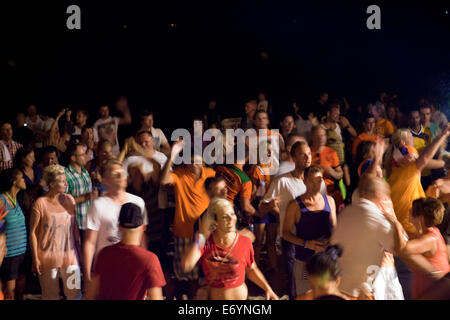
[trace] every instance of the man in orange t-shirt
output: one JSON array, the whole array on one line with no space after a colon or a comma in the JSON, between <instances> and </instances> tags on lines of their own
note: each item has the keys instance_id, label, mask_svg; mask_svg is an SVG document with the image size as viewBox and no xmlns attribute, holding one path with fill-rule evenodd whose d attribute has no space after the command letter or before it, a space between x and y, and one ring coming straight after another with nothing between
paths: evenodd
<instances>
[{"instance_id":1,"label":"man in orange t-shirt","mask_svg":"<svg viewBox=\"0 0 450 320\"><path fill-rule=\"evenodd\" d=\"M357 136L353 142L352 148L352 152L353 162L357 161L356 160L357 149L359 144L364 141L371 141L375 142L376 141L378 136L374 133L376 123L375 118L372 114L368 113L364 116L363 131L363 132Z\"/></svg>"},{"instance_id":2,"label":"man in orange t-shirt","mask_svg":"<svg viewBox=\"0 0 450 320\"><path fill-rule=\"evenodd\" d=\"M334 191L334 182L340 180L343 176L343 170L339 164L339 160L336 152L332 149L326 146L327 138L326 132L324 128L320 125L313 128L311 134L312 143L311 147L312 161L312 165L316 165L322 167L324 171L324 179L327 189L328 194L332 195Z\"/></svg>"},{"instance_id":3,"label":"man in orange t-shirt","mask_svg":"<svg viewBox=\"0 0 450 320\"><path fill-rule=\"evenodd\" d=\"M369 110L374 116L376 122L375 127L375 133L382 136L386 138L388 138L392 135L394 131L394 127L390 121L385 118L385 108L384 104L378 101L373 105L370 106Z\"/></svg>"},{"instance_id":4,"label":"man in orange t-shirt","mask_svg":"<svg viewBox=\"0 0 450 320\"><path fill-rule=\"evenodd\" d=\"M173 185L175 193L175 209L173 233L175 246L173 264L175 274L178 280L186 280L190 281L190 286L189 299L193 298L196 290L198 277L198 266L188 273L184 273L181 264L181 259L186 249L190 246L193 241L194 229L194 223L208 207L210 199L204 187L204 183L207 178L215 176L215 170L206 167L202 164L185 164L176 168L170 173L174 158L183 150L183 141L178 141L173 144L170 155L161 173L161 185Z\"/></svg>"}]
</instances>

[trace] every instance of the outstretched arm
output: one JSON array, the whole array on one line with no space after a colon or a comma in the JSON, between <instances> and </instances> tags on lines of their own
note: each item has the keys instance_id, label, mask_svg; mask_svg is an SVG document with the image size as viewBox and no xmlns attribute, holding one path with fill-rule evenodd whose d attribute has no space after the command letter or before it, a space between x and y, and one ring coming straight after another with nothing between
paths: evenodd
<instances>
[{"instance_id":1,"label":"outstretched arm","mask_svg":"<svg viewBox=\"0 0 450 320\"><path fill-rule=\"evenodd\" d=\"M172 166L174 158L183 150L183 142L182 140L178 140L178 141L174 143L171 150L170 155L165 165L162 170L161 174L160 183L163 185L168 185L173 183L173 179L171 175L170 174L170 170Z\"/></svg>"},{"instance_id":2,"label":"outstretched arm","mask_svg":"<svg viewBox=\"0 0 450 320\"><path fill-rule=\"evenodd\" d=\"M446 127L448 128L445 130L437 137L433 141L430 145L426 147L424 151L420 154L418 159L416 161L416 166L419 171L421 171L427 166L434 156L438 150L439 148L446 139L450 133L450 127Z\"/></svg>"}]
</instances>

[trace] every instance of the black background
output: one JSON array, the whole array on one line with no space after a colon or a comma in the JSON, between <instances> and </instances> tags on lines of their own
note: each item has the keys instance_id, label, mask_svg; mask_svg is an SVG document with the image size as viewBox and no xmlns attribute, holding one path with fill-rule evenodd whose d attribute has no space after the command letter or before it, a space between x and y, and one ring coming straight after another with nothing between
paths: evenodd
<instances>
[{"instance_id":1,"label":"black background","mask_svg":"<svg viewBox=\"0 0 450 320\"><path fill-rule=\"evenodd\" d=\"M210 98L216 98L224 116L242 115L245 98L256 97L258 90L266 90L275 110L286 110L295 99L303 106L308 105L323 90L334 96L345 96L352 106L375 101L380 90L399 94L401 106L405 110L415 105L421 96L433 98L445 108L450 106L450 15L445 13L450 7L439 1L238 1L85 1L64 1L15 2L2 4L5 24L3 44L7 64L1 118L8 118L33 101L39 108L55 113L63 107L89 108L93 119L97 118L97 108L102 103L112 103L114 98L123 94L128 96L133 113L143 107L155 110L156 127L161 127L168 135L173 128L190 126L190 120L206 107ZM72 4L80 5L82 30L66 29L67 7ZM366 28L367 6L377 4L381 9L381 30L370 30Z\"/></svg>"}]
</instances>

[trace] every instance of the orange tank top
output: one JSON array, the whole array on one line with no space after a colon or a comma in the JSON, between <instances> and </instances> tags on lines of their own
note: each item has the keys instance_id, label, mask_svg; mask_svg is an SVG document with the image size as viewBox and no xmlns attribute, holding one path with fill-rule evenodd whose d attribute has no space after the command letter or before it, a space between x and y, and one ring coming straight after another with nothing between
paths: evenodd
<instances>
[{"instance_id":1,"label":"orange tank top","mask_svg":"<svg viewBox=\"0 0 450 320\"><path fill-rule=\"evenodd\" d=\"M445 274L450 272L450 266L449 262L448 257L447 247L443 238L439 230L435 227L429 227L428 230L428 234L435 238L437 246L436 253L431 257L426 258L437 270L441 271ZM417 298L428 289L429 289L433 282L425 275L421 273L414 272L413 283L413 298Z\"/></svg>"}]
</instances>

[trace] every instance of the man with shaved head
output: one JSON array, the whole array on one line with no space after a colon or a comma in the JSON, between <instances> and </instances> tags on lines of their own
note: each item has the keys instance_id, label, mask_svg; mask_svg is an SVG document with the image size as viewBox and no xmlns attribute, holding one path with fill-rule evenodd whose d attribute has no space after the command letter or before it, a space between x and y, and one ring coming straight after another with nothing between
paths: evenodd
<instances>
[{"instance_id":1,"label":"man with shaved head","mask_svg":"<svg viewBox=\"0 0 450 320\"><path fill-rule=\"evenodd\" d=\"M359 196L351 205L346 207L339 215L336 228L332 236L331 243L341 245L344 249L342 257L338 260L342 270L342 281L339 289L344 293L357 297L362 293L367 296L372 294L375 299L391 299L396 300L404 298L402 290L396 273L389 279L377 276L381 268L385 251L392 253L396 256L395 229L384 214L395 214L390 197L390 187L383 179L371 174L366 174L361 177L358 187ZM417 255L408 262L428 274L432 274L435 269L424 258ZM385 288L390 288L390 292Z\"/></svg>"}]
</instances>

